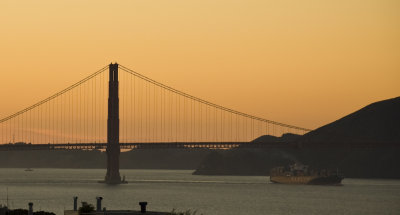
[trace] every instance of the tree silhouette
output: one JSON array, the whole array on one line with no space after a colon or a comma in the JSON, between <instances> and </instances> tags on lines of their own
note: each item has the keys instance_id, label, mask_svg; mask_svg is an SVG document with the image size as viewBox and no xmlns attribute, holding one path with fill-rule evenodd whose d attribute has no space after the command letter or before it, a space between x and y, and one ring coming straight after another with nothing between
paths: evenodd
<instances>
[{"instance_id":1,"label":"tree silhouette","mask_svg":"<svg viewBox=\"0 0 400 215\"><path fill-rule=\"evenodd\" d=\"M94 206L91 204L86 203L88 202L82 202L82 206L79 209L79 214L89 214L94 212L95 210Z\"/></svg>"}]
</instances>

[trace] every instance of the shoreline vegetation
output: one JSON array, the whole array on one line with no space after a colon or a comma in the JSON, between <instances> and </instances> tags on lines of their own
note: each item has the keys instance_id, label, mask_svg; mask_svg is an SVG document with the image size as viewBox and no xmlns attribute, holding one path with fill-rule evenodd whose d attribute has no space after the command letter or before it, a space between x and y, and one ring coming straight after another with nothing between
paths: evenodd
<instances>
[{"instance_id":1,"label":"shoreline vegetation","mask_svg":"<svg viewBox=\"0 0 400 215\"><path fill-rule=\"evenodd\" d=\"M172 215L204 215L202 214L197 214L197 210L193 210L179 211L175 209L172 209L172 211L163 213L161 214ZM79 210L78 214L84 214L88 215L93 214L93 215L97 214L94 209L94 206L85 202L83 202L87 204L79 208ZM27 209L5 209L4 213L7 215L28 215L29 213ZM57 215L53 212L41 211L35 211L34 210L33 215ZM137 214L140 214L139 210ZM151 211L150 214L152 214Z\"/></svg>"},{"instance_id":2,"label":"shoreline vegetation","mask_svg":"<svg viewBox=\"0 0 400 215\"><path fill-rule=\"evenodd\" d=\"M27 215L29 214L27 209L10 209L5 212L6 215ZM34 214L32 215L56 215L56 214L52 212L42 211L36 211L32 213Z\"/></svg>"}]
</instances>

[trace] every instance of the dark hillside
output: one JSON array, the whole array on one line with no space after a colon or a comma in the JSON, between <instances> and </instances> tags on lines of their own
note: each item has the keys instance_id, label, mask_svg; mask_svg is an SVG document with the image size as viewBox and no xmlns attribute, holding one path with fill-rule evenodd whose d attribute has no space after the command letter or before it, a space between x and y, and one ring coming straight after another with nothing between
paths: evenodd
<instances>
[{"instance_id":1,"label":"dark hillside","mask_svg":"<svg viewBox=\"0 0 400 215\"><path fill-rule=\"evenodd\" d=\"M306 143L377 143L375 144L384 143L400 143L400 97L394 98L374 103L367 106L334 122L328 124L306 134L301 138L301 142Z\"/></svg>"},{"instance_id":2,"label":"dark hillside","mask_svg":"<svg viewBox=\"0 0 400 215\"><path fill-rule=\"evenodd\" d=\"M286 133L279 137L268 135L264 135L257 138L252 141L252 142L259 143L286 143L298 141L301 136L301 135L294 134L290 133Z\"/></svg>"}]
</instances>

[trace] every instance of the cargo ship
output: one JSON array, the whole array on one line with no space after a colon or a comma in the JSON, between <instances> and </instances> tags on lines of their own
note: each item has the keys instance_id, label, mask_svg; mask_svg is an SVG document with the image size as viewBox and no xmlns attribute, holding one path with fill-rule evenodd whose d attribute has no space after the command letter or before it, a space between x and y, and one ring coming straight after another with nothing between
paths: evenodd
<instances>
[{"instance_id":1,"label":"cargo ship","mask_svg":"<svg viewBox=\"0 0 400 215\"><path fill-rule=\"evenodd\" d=\"M273 168L270 172L270 181L275 183L288 184L295 184L318 185L340 185L342 180L344 177L340 175L338 171L332 171L324 169L320 170L309 169L308 165L304 165L297 163L294 164L287 167L279 167Z\"/></svg>"}]
</instances>

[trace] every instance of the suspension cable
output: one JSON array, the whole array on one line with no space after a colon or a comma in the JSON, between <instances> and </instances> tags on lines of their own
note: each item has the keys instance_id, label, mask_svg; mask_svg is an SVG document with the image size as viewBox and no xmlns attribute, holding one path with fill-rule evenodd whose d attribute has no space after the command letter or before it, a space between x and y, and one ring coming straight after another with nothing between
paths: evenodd
<instances>
[{"instance_id":1,"label":"suspension cable","mask_svg":"<svg viewBox=\"0 0 400 215\"><path fill-rule=\"evenodd\" d=\"M105 71L108 67L108 65L106 66L92 74L78 82L51 96L33 105L26 108L11 115L0 120L0 123L2 123L12 118L16 117L45 103L52 100L57 97L64 94L69 91L80 85L84 83L101 73Z\"/></svg>"},{"instance_id":2,"label":"suspension cable","mask_svg":"<svg viewBox=\"0 0 400 215\"><path fill-rule=\"evenodd\" d=\"M216 108L222 110L245 117L256 120L261 121L280 126L305 131L311 131L311 129L304 128L297 126L282 123L266 119L241 112L212 103L197 97L188 94L171 87L168 86L149 78L139 73L124 66L120 65L118 66L120 66L122 70L153 84L170 91L185 97Z\"/></svg>"}]
</instances>

